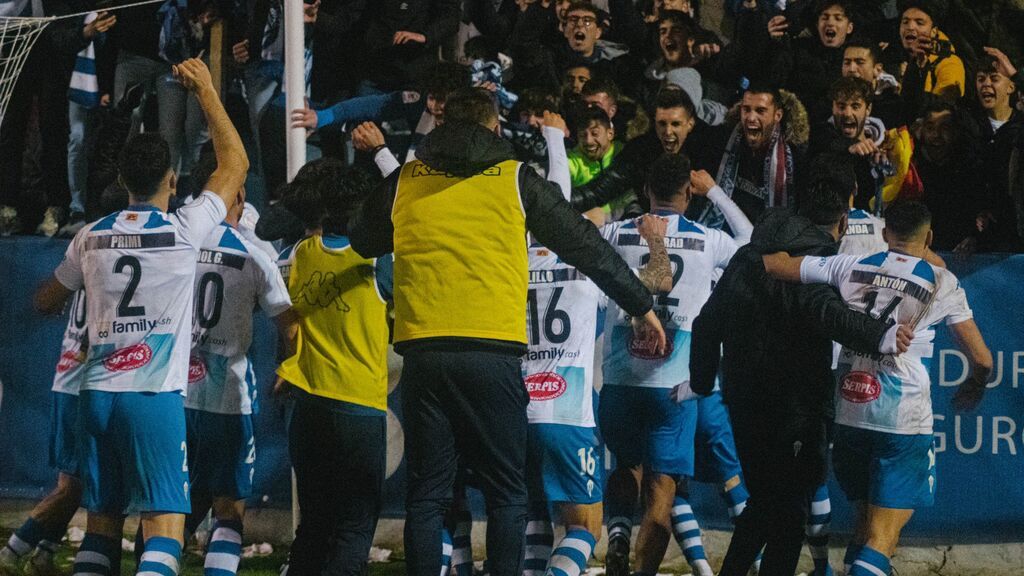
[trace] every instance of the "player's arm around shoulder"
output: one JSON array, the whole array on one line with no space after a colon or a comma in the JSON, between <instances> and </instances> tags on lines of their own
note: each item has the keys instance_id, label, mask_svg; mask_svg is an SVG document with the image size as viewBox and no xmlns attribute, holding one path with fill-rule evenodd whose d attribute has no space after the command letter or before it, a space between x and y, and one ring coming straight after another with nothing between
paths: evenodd
<instances>
[{"instance_id":1,"label":"player's arm around shoulder","mask_svg":"<svg viewBox=\"0 0 1024 576\"><path fill-rule=\"evenodd\" d=\"M393 172L381 182L353 213L348 222L348 236L352 247L357 253L365 258L377 258L394 251L394 228L391 216L398 184L402 171L400 169Z\"/></svg>"}]
</instances>

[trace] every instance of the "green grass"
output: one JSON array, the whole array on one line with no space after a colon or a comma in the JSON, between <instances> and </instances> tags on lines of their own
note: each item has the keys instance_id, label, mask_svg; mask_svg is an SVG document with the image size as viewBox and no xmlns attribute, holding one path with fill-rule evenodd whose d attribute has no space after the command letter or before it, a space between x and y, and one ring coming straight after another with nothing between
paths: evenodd
<instances>
[{"instance_id":1,"label":"green grass","mask_svg":"<svg viewBox=\"0 0 1024 576\"><path fill-rule=\"evenodd\" d=\"M242 558L239 573L245 576L277 576L280 568L287 556L287 545L274 545L274 551L271 555ZM374 563L369 565L369 576L402 576L405 572L405 565L401 557L386 563ZM72 574L73 557L77 549L65 541L57 552L56 563L62 574ZM203 557L186 550L184 566L180 576L203 576ZM121 564L121 576L133 576L135 572L135 560L132 552L123 552ZM6 542L10 534L10 530L0 529L0 542Z\"/></svg>"}]
</instances>

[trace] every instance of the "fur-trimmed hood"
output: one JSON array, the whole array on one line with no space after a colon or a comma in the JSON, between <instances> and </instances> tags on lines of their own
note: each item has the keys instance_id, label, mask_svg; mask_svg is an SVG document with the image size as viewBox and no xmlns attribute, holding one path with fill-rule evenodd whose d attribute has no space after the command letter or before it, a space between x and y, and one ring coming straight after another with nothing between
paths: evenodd
<instances>
[{"instance_id":1,"label":"fur-trimmed hood","mask_svg":"<svg viewBox=\"0 0 1024 576\"><path fill-rule=\"evenodd\" d=\"M786 142L792 146L806 146L809 140L810 132L810 123L809 116L805 107L793 93L784 90L780 90L784 112L782 123ZM736 103L727 114L725 124L733 128L740 120L739 103Z\"/></svg>"}]
</instances>

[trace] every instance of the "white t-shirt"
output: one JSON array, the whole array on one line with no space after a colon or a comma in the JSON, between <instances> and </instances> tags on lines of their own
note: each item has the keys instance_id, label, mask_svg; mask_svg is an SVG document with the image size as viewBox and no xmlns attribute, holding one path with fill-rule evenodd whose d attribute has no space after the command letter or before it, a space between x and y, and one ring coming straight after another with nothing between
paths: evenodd
<instances>
[{"instance_id":1,"label":"white t-shirt","mask_svg":"<svg viewBox=\"0 0 1024 576\"><path fill-rule=\"evenodd\" d=\"M88 297L86 328L90 342L81 389L117 392L156 392L183 391L187 382L196 258L203 241L227 215L223 200L211 192L204 192L200 198L170 215L151 206L133 206L87 225L73 239L62 262L55 271L55 278L71 291L85 288Z\"/></svg>"},{"instance_id":2,"label":"white t-shirt","mask_svg":"<svg viewBox=\"0 0 1024 576\"><path fill-rule=\"evenodd\" d=\"M531 399L527 412L530 423L549 423L588 427L595 426L593 407L593 371L598 309L607 306L607 298L593 282L576 269L560 261L556 254L537 244L529 249L529 278L527 324L529 348L523 362L524 378Z\"/></svg>"},{"instance_id":3,"label":"white t-shirt","mask_svg":"<svg viewBox=\"0 0 1024 576\"><path fill-rule=\"evenodd\" d=\"M240 232L225 224L213 231L204 243L198 259L194 296L196 302L192 328L192 350L185 407L222 414L251 414L256 397L256 382L247 353L252 341L252 321L254 308L258 305L271 318L290 308L290 297L276 265L267 254L244 238Z\"/></svg>"},{"instance_id":4,"label":"white t-shirt","mask_svg":"<svg viewBox=\"0 0 1024 576\"><path fill-rule=\"evenodd\" d=\"M934 354L934 326L941 322L951 325L970 320L973 316L964 291L954 275L921 259L893 252L882 252L869 256L842 255L833 257L806 258L800 268L803 283L826 283L838 288L843 298L852 309L915 328L915 335L908 352L897 356L859 353L844 347L839 358L836 394L836 422L848 426L898 434L931 434L933 423L928 366Z\"/></svg>"},{"instance_id":5,"label":"white t-shirt","mask_svg":"<svg viewBox=\"0 0 1024 576\"><path fill-rule=\"evenodd\" d=\"M618 385L663 388L672 388L689 380L690 343L692 323L711 294L713 281L718 277L716 270L725 268L739 247L734 239L726 233L697 224L678 214L662 214L669 219L665 242L673 270L673 286L670 292L655 295L654 309L665 329L668 342L664 356L653 356L646 351L631 347L633 335L629 315L612 301L608 305L606 324L610 333L605 339L603 375L605 385ZM649 248L638 232L634 221L614 222L602 229L602 233L632 269L644 268L649 259ZM693 393L686 390L681 392L683 399Z\"/></svg>"},{"instance_id":6,"label":"white t-shirt","mask_svg":"<svg viewBox=\"0 0 1024 576\"><path fill-rule=\"evenodd\" d=\"M83 342L87 339L86 324L86 298L84 290L78 290L71 297L68 322L63 336L60 357L57 364L51 391L74 395L78 395L84 370L84 354L82 348Z\"/></svg>"}]
</instances>

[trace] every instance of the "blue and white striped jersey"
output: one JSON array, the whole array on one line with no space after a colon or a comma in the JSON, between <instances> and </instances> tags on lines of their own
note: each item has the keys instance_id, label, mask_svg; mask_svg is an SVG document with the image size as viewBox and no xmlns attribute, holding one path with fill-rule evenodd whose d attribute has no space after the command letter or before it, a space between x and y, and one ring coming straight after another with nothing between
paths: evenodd
<instances>
[{"instance_id":1,"label":"blue and white striped jersey","mask_svg":"<svg viewBox=\"0 0 1024 576\"><path fill-rule=\"evenodd\" d=\"M726 267L738 248L736 241L726 233L697 224L678 214L666 213L668 228L665 243L672 266L672 290L655 296L654 309L666 331L667 345L664 356L656 356L633 345L631 318L613 302L609 303L605 321L610 333L605 340L603 375L605 385L618 385L663 388L671 388L689 381L690 342L692 323L711 294L713 282L718 276L716 270ZM632 269L644 268L649 259L649 248L639 233L634 221L623 221L607 225L601 232ZM681 390L680 397L684 399L693 395L689 390Z\"/></svg>"},{"instance_id":2,"label":"blue and white striped jersey","mask_svg":"<svg viewBox=\"0 0 1024 576\"><path fill-rule=\"evenodd\" d=\"M931 434L933 423L928 366L934 354L934 326L942 322L951 325L970 320L973 316L964 292L955 276L947 270L936 267L921 259L894 252L882 252L869 256L846 255L818 258L805 258L800 269L803 283L826 283L838 288L843 298L852 309L915 328L915 336L908 351L898 356L860 353L843 347L838 363L836 397L836 422L843 425L899 434Z\"/></svg>"},{"instance_id":3,"label":"blue and white striped jersey","mask_svg":"<svg viewBox=\"0 0 1024 576\"><path fill-rule=\"evenodd\" d=\"M54 276L69 290L85 289L88 296L86 318L89 346L81 389L117 392L153 392L184 391L187 381L196 259L203 241L226 216L226 208L222 200L211 192L205 192L200 198L170 215L150 205L132 206L87 225L75 236Z\"/></svg>"},{"instance_id":4,"label":"blue and white striped jersey","mask_svg":"<svg viewBox=\"0 0 1024 576\"><path fill-rule=\"evenodd\" d=\"M595 426L593 407L594 354L599 309L606 306L608 299L593 282L576 269L560 261L557 255L542 246L536 245L529 248L529 276L527 326L529 347L523 364L524 378L531 399L527 412L530 423L548 423L587 427Z\"/></svg>"},{"instance_id":5,"label":"blue and white striped jersey","mask_svg":"<svg viewBox=\"0 0 1024 576\"><path fill-rule=\"evenodd\" d=\"M203 245L198 259L194 295L195 301L192 334L193 349L190 361L186 407L221 414L251 414L256 400L256 382L247 353L252 341L254 307L259 306L268 316L273 317L287 310L291 303L287 288L271 258L262 250L245 239L241 233L224 223L212 232Z\"/></svg>"}]
</instances>

